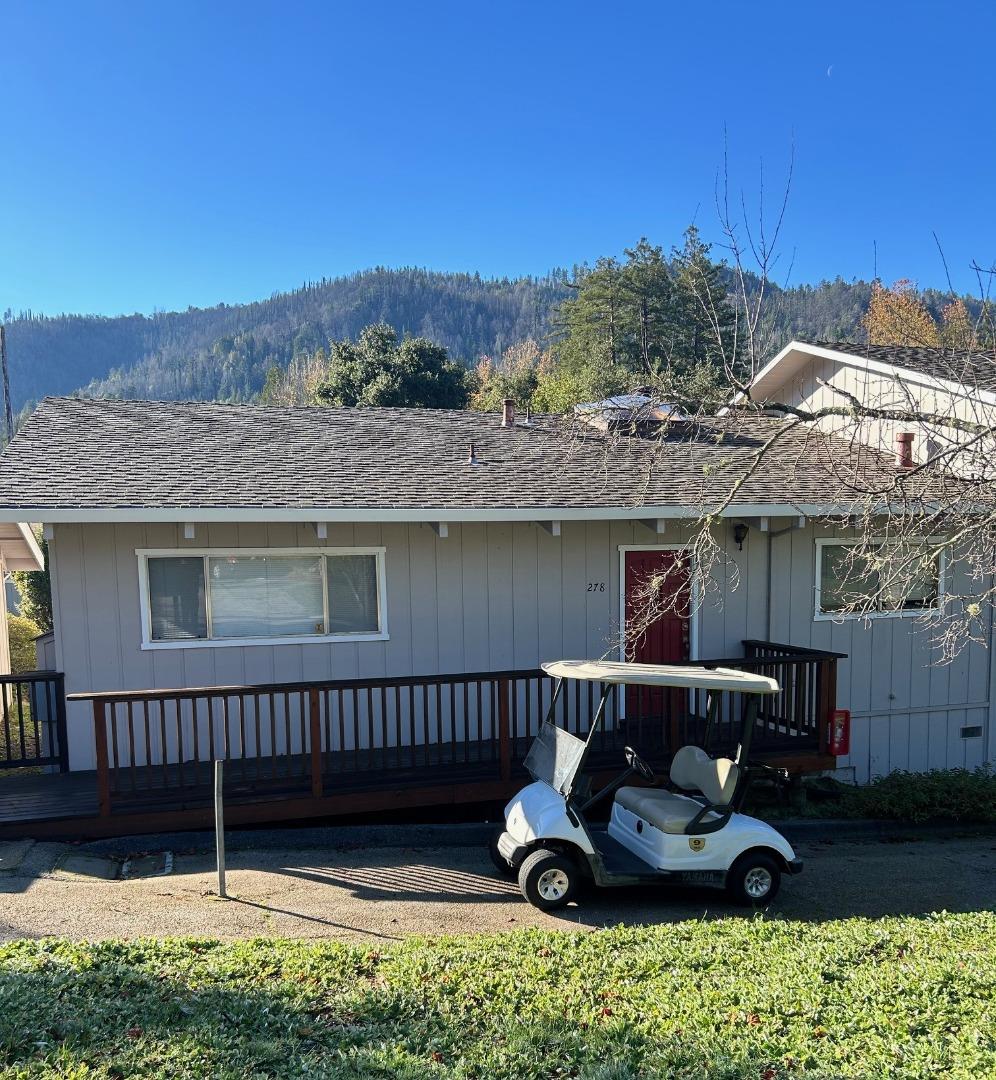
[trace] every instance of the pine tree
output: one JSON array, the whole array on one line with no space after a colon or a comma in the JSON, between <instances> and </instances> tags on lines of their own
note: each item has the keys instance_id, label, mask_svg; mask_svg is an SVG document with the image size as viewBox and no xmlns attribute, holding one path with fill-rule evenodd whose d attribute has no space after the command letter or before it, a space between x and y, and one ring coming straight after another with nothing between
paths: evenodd
<instances>
[{"instance_id":1,"label":"pine tree","mask_svg":"<svg viewBox=\"0 0 996 1080\"><path fill-rule=\"evenodd\" d=\"M720 267L710 259L711 248L701 240L697 227L692 225L685 230L683 247L672 251L671 265L675 290L675 313L679 336L676 352L679 367L687 370L706 362L720 367L724 358L733 356L736 321L736 314L729 300L727 289L722 279Z\"/></svg>"},{"instance_id":2,"label":"pine tree","mask_svg":"<svg viewBox=\"0 0 996 1080\"><path fill-rule=\"evenodd\" d=\"M626 250L627 261L621 273L622 290L624 301L622 312L624 343L628 368L656 378L665 371L673 358L676 339L674 300L675 292L669 269L661 248L650 244L644 237L634 248Z\"/></svg>"}]
</instances>

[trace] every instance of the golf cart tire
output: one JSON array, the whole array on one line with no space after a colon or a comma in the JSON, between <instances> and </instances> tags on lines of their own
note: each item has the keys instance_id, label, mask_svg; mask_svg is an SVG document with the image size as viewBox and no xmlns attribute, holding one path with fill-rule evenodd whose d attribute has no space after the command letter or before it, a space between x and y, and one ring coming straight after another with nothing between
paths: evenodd
<instances>
[{"instance_id":1,"label":"golf cart tire","mask_svg":"<svg viewBox=\"0 0 996 1080\"><path fill-rule=\"evenodd\" d=\"M535 907L544 911L550 911L566 906L576 894L581 882L582 872L577 863L567 855L546 849L540 849L531 853L523 860L518 872L518 883L524 898Z\"/></svg>"},{"instance_id":2,"label":"golf cart tire","mask_svg":"<svg viewBox=\"0 0 996 1080\"><path fill-rule=\"evenodd\" d=\"M782 872L778 859L772 854L761 849L745 852L738 858L728 872L726 882L727 889L733 900L741 906L756 907L765 905L774 899L779 890ZM766 892L759 889L764 885L766 878L768 883Z\"/></svg>"},{"instance_id":3,"label":"golf cart tire","mask_svg":"<svg viewBox=\"0 0 996 1080\"><path fill-rule=\"evenodd\" d=\"M500 825L492 834L489 843L489 853L492 861L495 867L501 875L507 878L513 878L517 875L515 870L500 852L498 845L500 839L504 832L504 827Z\"/></svg>"}]
</instances>

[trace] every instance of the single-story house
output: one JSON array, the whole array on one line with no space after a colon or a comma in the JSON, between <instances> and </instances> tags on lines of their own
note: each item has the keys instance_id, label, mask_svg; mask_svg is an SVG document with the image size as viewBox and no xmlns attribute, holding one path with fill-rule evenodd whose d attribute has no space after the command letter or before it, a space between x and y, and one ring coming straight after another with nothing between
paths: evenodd
<instances>
[{"instance_id":1,"label":"single-story house","mask_svg":"<svg viewBox=\"0 0 996 1080\"><path fill-rule=\"evenodd\" d=\"M46 398L0 457L0 522L41 521L48 537L55 617L54 660L70 698L66 730L69 769L112 773L115 794L142 788L140 770L162 769L162 785L188 762L225 754L279 771L278 757L309 754L311 792L328 796L330 769L339 784L375 759L381 776L422 763L437 778L484 753L515 754L546 700L535 669L547 659L623 656L648 662L724 661L766 666L785 684L784 701L757 745L809 768L837 767L860 781L897 769L973 766L993 756L993 653L973 645L944 665L917 616L943 602L945 566L917 603L867 619L841 617L836 604L845 564L832 553L850 540L846 476L881 482L899 467L894 454L798 428L757 456L781 420L735 415L694 422L673 418L649 429L548 418L418 409L353 409ZM711 586L695 597L683 547L707 510L720 551ZM623 641L644 582L657 573L679 600L627 646ZM835 758L826 742L826 722L833 708L851 710L850 748ZM634 742L635 699L621 698L612 723Z\"/></svg>"}]
</instances>

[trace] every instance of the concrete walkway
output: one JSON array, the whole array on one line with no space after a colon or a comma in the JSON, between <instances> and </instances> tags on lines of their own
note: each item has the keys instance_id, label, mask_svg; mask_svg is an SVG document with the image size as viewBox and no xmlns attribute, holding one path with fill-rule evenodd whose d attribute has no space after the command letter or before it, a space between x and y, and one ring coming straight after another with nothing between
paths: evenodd
<instances>
[{"instance_id":1,"label":"concrete walkway","mask_svg":"<svg viewBox=\"0 0 996 1080\"><path fill-rule=\"evenodd\" d=\"M100 850L37 842L0 855L0 939L57 935L81 939L145 936L202 935L227 938L275 936L385 940L415 933L437 934L504 930L522 926L589 929L607 925L664 923L703 917L746 916L719 891L664 889L589 890L578 903L555 915L544 915L523 902L514 883L497 876L482 846L361 847L288 850L289 839L283 850L236 846L229 859L228 887L235 900L216 899L212 856L205 851L175 852L170 874L122 880L120 859L109 863ZM858 916L992 909L996 904L996 837L982 837L895 843L875 841L811 842L797 845L807 867L801 877L787 879L770 915L812 921ZM154 857L134 864L137 873L157 873L169 864ZM132 854L152 850L147 841L131 840Z\"/></svg>"}]
</instances>

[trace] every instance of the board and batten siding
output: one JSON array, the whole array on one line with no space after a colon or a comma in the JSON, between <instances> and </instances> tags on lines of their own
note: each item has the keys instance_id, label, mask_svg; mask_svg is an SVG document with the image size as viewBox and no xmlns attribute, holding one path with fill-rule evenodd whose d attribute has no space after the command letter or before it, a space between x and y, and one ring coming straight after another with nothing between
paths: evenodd
<instances>
[{"instance_id":1,"label":"board and batten siding","mask_svg":"<svg viewBox=\"0 0 996 1080\"><path fill-rule=\"evenodd\" d=\"M289 523L197 524L195 539L185 541L181 524L56 524L50 545L58 668L65 672L67 692L149 689L466 672L535 667L545 660L613 655L618 633L620 545L678 542L632 522L564 522L559 538L533 523L451 523L447 538L439 538L428 524L329 524L327 540L318 540L313 525ZM387 640L143 650L137 549L331 548L382 545L385 549ZM70 766L75 769L94 768L92 718L87 704L69 703ZM721 629L705 634L714 655L739 654L740 619L735 640L727 644ZM723 612L714 608L705 622L722 621Z\"/></svg>"},{"instance_id":2,"label":"board and batten siding","mask_svg":"<svg viewBox=\"0 0 996 1080\"><path fill-rule=\"evenodd\" d=\"M58 668L65 672L67 692L150 689L467 672L533 667L549 659L618 656L621 548L679 544L687 534L678 522L659 535L636 522L563 522L559 538L533 523L454 523L442 539L427 524L329 524L327 540L318 540L312 525L288 523L197 524L195 539L185 541L182 526L166 524L56 524L50 545ZM747 637L847 652L839 672L838 705L853 709L852 753L846 761L860 781L895 768L970 766L984 760L983 739L961 739L960 727L988 723L989 657L985 650L970 648L951 665L939 666L922 624L909 618L837 623L814 621L815 539L828 531L812 525L770 537L752 528L740 552L727 525L716 533L724 553L696 613L693 634L697 658L737 657ZM387 640L142 650L137 549L337 548L354 546L385 547ZM94 768L92 717L87 704L71 703L68 714L70 763L73 769Z\"/></svg>"},{"instance_id":3,"label":"board and batten siding","mask_svg":"<svg viewBox=\"0 0 996 1080\"><path fill-rule=\"evenodd\" d=\"M902 380L829 357L812 357L801 370L765 395L768 400L815 411L824 408L847 408L851 396L867 407L903 410L915 407L925 413L949 415L970 423L996 425L996 404L982 400L968 391L961 392L925 385L910 378ZM952 439L969 440L970 434L959 435L953 428L935 429L925 424L866 418L858 420L848 416L829 415L818 421L822 430L890 452L895 452L897 432L912 430L914 434L913 455L918 462L924 460L932 446L934 431L939 433L938 447L947 448ZM963 460L964 470L974 472L973 458L991 459L996 448L989 439L981 443L973 443L974 448Z\"/></svg>"},{"instance_id":4,"label":"board and batten siding","mask_svg":"<svg viewBox=\"0 0 996 1080\"><path fill-rule=\"evenodd\" d=\"M815 620L816 537L845 539L854 536L846 530L814 525L772 539L772 595L778 599L772 606L770 639L848 654L838 665L837 705L852 711L850 756L839 760L839 767L852 767L859 783L898 769L918 771L934 768L975 767L985 762L990 706L991 652L979 644L968 644L951 663L944 663L929 626L915 617L882 617L873 619ZM963 727L982 727L982 736L962 738Z\"/></svg>"}]
</instances>

